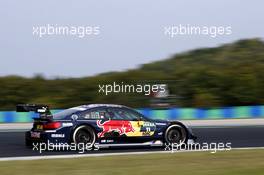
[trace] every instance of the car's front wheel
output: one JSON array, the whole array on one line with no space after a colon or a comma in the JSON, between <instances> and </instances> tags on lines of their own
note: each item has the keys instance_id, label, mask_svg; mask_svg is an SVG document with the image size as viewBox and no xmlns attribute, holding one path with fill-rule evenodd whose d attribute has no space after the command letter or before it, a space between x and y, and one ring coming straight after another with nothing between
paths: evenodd
<instances>
[{"instance_id":1,"label":"car's front wheel","mask_svg":"<svg viewBox=\"0 0 264 175\"><path fill-rule=\"evenodd\" d=\"M94 130L89 126L78 126L80 127L76 128L73 134L73 141L78 147L79 148L83 149L83 147L87 149L89 149L93 148L94 145L96 140L96 136Z\"/></svg>"},{"instance_id":2,"label":"car's front wheel","mask_svg":"<svg viewBox=\"0 0 264 175\"><path fill-rule=\"evenodd\" d=\"M187 134L186 130L183 126L176 124L172 124L174 125L169 126L166 131L165 134L165 142L168 144L180 145L181 144L186 143L187 139Z\"/></svg>"}]
</instances>

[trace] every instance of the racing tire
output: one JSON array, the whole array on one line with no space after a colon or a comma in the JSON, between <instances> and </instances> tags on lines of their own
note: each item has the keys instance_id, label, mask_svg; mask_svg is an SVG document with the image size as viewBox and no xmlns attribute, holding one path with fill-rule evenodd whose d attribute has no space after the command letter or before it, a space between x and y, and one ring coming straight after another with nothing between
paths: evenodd
<instances>
[{"instance_id":1,"label":"racing tire","mask_svg":"<svg viewBox=\"0 0 264 175\"><path fill-rule=\"evenodd\" d=\"M93 150L94 148L95 143L96 139L96 135L93 128L89 126L83 125L78 127L74 130L73 137L73 142L78 146L76 147L80 150ZM85 147L85 148L82 147L86 146Z\"/></svg>"},{"instance_id":2,"label":"racing tire","mask_svg":"<svg viewBox=\"0 0 264 175\"><path fill-rule=\"evenodd\" d=\"M182 126L177 124L172 124L174 125L170 125L167 129L165 133L164 138L166 144L172 145L172 144L181 146L183 144L187 142L187 133L186 129Z\"/></svg>"}]
</instances>

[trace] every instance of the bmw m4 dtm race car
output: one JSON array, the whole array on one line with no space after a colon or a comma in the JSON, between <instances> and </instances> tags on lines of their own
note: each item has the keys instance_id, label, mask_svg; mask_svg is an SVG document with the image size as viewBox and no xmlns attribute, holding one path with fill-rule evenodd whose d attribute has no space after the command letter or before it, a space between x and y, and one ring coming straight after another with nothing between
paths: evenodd
<instances>
[{"instance_id":1,"label":"bmw m4 dtm race car","mask_svg":"<svg viewBox=\"0 0 264 175\"><path fill-rule=\"evenodd\" d=\"M54 143L66 143L70 144L73 143L78 144L80 143L94 145L99 145L99 147L126 146L132 146L149 145L151 146L169 144L174 144L193 142L196 138L189 127L178 121L168 121L151 119L145 116L133 109L122 105L108 104L92 104L75 107L64 110L53 115L46 105L24 104L17 105L17 112L28 112L32 111L40 114L39 117L34 119L33 128L25 133L25 142L27 146L32 146L33 142Z\"/></svg>"}]
</instances>

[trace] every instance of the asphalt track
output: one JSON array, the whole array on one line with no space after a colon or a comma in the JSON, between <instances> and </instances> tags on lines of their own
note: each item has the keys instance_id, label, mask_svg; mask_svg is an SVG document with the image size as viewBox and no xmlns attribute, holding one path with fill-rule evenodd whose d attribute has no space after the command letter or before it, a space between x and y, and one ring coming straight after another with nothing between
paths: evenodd
<instances>
[{"instance_id":1,"label":"asphalt track","mask_svg":"<svg viewBox=\"0 0 264 175\"><path fill-rule=\"evenodd\" d=\"M264 126L234 126L230 127L197 127L193 128L193 132L198 136L197 142L201 143L205 142L209 144L212 143L226 143L230 142L232 148L258 147L264 147ZM24 132L20 131L16 132L17 131L11 131L13 132L7 131L9 132L0 132L0 157L11 157L30 156L53 155L78 154L78 152L74 151L68 152L70 151L59 151L61 152L52 151L39 153L38 151L34 151L24 146ZM98 151L89 151L84 154L98 154L122 152L134 152L161 151L165 148L155 147L135 147L131 148L125 147L127 148L113 148L101 149Z\"/></svg>"}]
</instances>

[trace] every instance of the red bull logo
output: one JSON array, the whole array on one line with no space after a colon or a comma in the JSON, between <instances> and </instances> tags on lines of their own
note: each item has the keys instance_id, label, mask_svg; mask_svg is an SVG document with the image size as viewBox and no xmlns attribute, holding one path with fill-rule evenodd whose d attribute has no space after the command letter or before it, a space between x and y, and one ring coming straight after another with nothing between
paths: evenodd
<instances>
[{"instance_id":1,"label":"red bull logo","mask_svg":"<svg viewBox=\"0 0 264 175\"><path fill-rule=\"evenodd\" d=\"M102 128L103 131L99 133L98 134L99 139L100 137L104 137L104 134L107 133L114 131L118 132L120 136L121 135L125 134L129 132L133 132L135 131L130 121L116 120L111 120L105 121L105 122L101 124L101 120L97 120L97 123L98 127Z\"/></svg>"}]
</instances>

